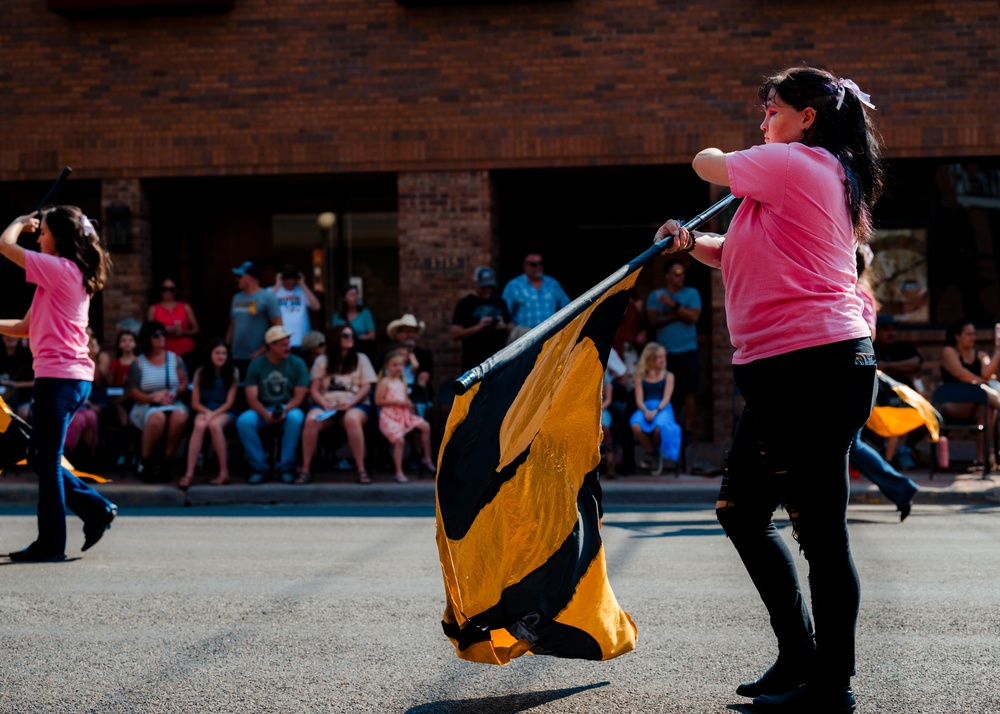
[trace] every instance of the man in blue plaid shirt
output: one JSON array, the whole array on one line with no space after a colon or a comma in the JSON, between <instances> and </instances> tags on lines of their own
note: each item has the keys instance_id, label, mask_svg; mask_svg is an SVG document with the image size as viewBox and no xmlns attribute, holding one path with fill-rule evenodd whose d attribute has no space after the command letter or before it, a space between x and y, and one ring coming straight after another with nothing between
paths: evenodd
<instances>
[{"instance_id":1,"label":"man in blue plaid shirt","mask_svg":"<svg viewBox=\"0 0 1000 714\"><path fill-rule=\"evenodd\" d=\"M507 342L513 341L554 314L571 301L557 280L543 274L543 265L542 256L537 253L529 253L524 260L524 273L508 282L503 291L502 296L508 307L514 327Z\"/></svg>"}]
</instances>

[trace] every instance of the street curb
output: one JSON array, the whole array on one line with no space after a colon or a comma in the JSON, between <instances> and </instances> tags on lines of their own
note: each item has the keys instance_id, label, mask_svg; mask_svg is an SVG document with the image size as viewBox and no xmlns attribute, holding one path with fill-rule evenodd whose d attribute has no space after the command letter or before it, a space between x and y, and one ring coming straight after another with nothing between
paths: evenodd
<instances>
[{"instance_id":1,"label":"street curb","mask_svg":"<svg viewBox=\"0 0 1000 714\"><path fill-rule=\"evenodd\" d=\"M434 481L427 480L405 484L388 481L364 485L349 483L320 483L297 485L267 483L255 486L236 484L224 486L196 485L184 492L172 485L126 484L105 484L94 487L119 507L150 507L173 508L208 506L267 505L416 505L433 507L436 502ZM677 504L713 505L718 497L720 479L683 476L676 480L666 479L648 483L607 480L601 482L604 506L667 506ZM1000 505L1000 486L991 481L957 480L937 486L924 480L914 500L914 504L971 505ZM37 503L37 486L32 483L0 484L0 503L7 505L33 505ZM889 504L873 484L852 482L850 504Z\"/></svg>"}]
</instances>

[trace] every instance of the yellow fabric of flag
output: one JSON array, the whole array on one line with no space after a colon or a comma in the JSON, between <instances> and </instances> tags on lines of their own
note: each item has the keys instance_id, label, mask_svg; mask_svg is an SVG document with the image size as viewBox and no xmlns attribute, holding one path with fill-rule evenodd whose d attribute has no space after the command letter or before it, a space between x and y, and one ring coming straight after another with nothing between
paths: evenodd
<instances>
[{"instance_id":1,"label":"yellow fabric of flag","mask_svg":"<svg viewBox=\"0 0 1000 714\"><path fill-rule=\"evenodd\" d=\"M939 440L941 416L929 401L912 388L893 379L879 371L879 397L865 426L882 437L901 436L921 427L927 427L929 441L935 443Z\"/></svg>"},{"instance_id":2,"label":"yellow fabric of flag","mask_svg":"<svg viewBox=\"0 0 1000 714\"><path fill-rule=\"evenodd\" d=\"M454 400L440 453L437 480L437 539L447 601L442 624L460 659L502 665L525 652L604 661L635 649L636 626L618 603L607 579L604 548L600 536L601 498L599 479L603 378L612 339L621 319L637 271L621 279L564 326L532 331L508 348L514 356L493 367L469 391Z\"/></svg>"}]
</instances>

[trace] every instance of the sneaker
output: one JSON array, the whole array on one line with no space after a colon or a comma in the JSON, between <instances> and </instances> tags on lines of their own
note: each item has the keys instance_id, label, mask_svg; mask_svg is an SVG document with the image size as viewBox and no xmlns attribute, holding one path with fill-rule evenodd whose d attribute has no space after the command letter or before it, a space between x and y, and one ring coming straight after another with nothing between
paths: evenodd
<instances>
[{"instance_id":1,"label":"sneaker","mask_svg":"<svg viewBox=\"0 0 1000 714\"><path fill-rule=\"evenodd\" d=\"M290 472L286 472L281 474L281 481L286 484L293 484L295 480L295 474Z\"/></svg>"},{"instance_id":2,"label":"sneaker","mask_svg":"<svg viewBox=\"0 0 1000 714\"><path fill-rule=\"evenodd\" d=\"M261 484L264 480L264 473L252 473L249 477L247 483L253 485L257 485Z\"/></svg>"}]
</instances>

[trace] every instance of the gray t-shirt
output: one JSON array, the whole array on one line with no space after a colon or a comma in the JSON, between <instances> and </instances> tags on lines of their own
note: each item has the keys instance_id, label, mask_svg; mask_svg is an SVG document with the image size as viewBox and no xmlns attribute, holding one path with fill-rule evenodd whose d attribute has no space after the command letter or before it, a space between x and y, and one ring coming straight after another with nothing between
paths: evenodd
<instances>
[{"instance_id":1,"label":"gray t-shirt","mask_svg":"<svg viewBox=\"0 0 1000 714\"><path fill-rule=\"evenodd\" d=\"M253 360L248 369L246 386L258 386L258 399L264 407L271 408L280 404L285 404L292 398L295 387L308 387L309 383L307 368L303 360L293 354L278 364L271 363L266 354Z\"/></svg>"},{"instance_id":2,"label":"gray t-shirt","mask_svg":"<svg viewBox=\"0 0 1000 714\"><path fill-rule=\"evenodd\" d=\"M260 289L252 295L241 291L232 298L230 315L234 325L231 350L233 359L242 360L249 359L253 353L263 346L265 333L272 323L272 319L281 317L280 305L271 290Z\"/></svg>"}]
</instances>

